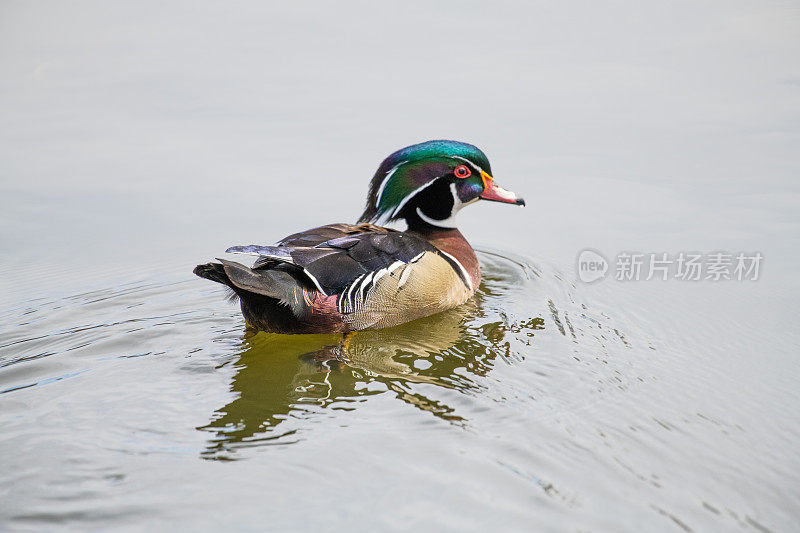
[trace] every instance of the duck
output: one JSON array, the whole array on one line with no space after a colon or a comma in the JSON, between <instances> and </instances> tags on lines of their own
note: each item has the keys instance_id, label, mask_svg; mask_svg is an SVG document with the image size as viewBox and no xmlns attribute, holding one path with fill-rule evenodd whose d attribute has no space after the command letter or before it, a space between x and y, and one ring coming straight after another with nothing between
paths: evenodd
<instances>
[{"instance_id":1,"label":"duck","mask_svg":"<svg viewBox=\"0 0 800 533\"><path fill-rule=\"evenodd\" d=\"M481 281L480 267L475 251L457 228L455 218L461 209L480 200L525 206L524 199L496 184L486 155L474 145L452 140L433 140L408 146L396 151L384 159L371 180L364 210L356 224L336 223L310 229L284 237L274 245L247 245L228 248L225 253L257 256L252 266L225 259L199 265L192 271L198 276L227 286L239 302L247 329L282 334L353 334L357 331L388 328L438 313L462 305L474 295ZM395 229L386 225L404 222L406 230Z\"/></svg>"}]
</instances>

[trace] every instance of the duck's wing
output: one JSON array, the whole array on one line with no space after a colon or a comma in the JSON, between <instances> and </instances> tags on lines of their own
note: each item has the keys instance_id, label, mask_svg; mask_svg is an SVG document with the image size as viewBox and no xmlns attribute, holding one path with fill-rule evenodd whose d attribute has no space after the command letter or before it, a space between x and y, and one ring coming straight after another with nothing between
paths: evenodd
<instances>
[{"instance_id":1,"label":"duck's wing","mask_svg":"<svg viewBox=\"0 0 800 533\"><path fill-rule=\"evenodd\" d=\"M270 269L282 263L288 263L299 267L321 292L327 295L338 295L358 284L362 293L369 290L369 281L404 265L413 262L427 252L438 253L438 249L422 238L414 235L369 224L333 224L312 229L285 237L275 246L241 246L229 248L226 252L255 254L259 256L252 269Z\"/></svg>"}]
</instances>

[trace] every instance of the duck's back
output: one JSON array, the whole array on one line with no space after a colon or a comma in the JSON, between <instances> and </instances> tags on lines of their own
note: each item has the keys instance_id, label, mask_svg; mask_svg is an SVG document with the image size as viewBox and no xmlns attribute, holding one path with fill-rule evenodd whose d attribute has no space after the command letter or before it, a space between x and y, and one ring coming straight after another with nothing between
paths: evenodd
<instances>
[{"instance_id":1,"label":"duck's back","mask_svg":"<svg viewBox=\"0 0 800 533\"><path fill-rule=\"evenodd\" d=\"M463 303L474 291L471 281L459 262L421 236L368 224L331 224L288 236L274 246L245 246L229 248L228 252L259 255L252 269L229 261L199 266L195 271L198 275L229 285L241 299L243 313L248 323L257 329L291 333L336 332L388 327L436 313Z\"/></svg>"}]
</instances>

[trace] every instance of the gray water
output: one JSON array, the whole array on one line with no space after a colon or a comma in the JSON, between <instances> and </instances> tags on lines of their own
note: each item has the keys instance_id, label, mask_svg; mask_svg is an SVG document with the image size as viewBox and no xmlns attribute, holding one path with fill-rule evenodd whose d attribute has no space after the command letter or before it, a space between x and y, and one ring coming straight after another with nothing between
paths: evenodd
<instances>
[{"instance_id":1,"label":"gray water","mask_svg":"<svg viewBox=\"0 0 800 533\"><path fill-rule=\"evenodd\" d=\"M281 6L264 3L6 3L0 13L0 529L313 530L355 529L626 531L795 530L800 514L800 409L797 311L800 213L800 9L786 2L558 4L497 3L310 4ZM316 225L358 218L370 177L382 158L399 147L431 138L451 138L474 143L488 153L497 182L527 198L526 209L482 202L460 213L461 230L478 250L485 280L475 298L457 310L388 330L359 334L345 351L334 336L247 335L241 316L221 287L191 275L193 265L218 257L229 245L273 242L284 235ZM611 259L621 252L762 252L764 260L758 281L578 281L575 257L588 246Z\"/></svg>"}]
</instances>

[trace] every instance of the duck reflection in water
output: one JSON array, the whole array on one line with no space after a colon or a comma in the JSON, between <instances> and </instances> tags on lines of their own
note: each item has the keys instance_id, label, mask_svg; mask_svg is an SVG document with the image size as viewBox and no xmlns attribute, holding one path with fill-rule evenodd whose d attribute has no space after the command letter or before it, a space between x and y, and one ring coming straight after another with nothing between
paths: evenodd
<instances>
[{"instance_id":1,"label":"duck reflection in water","mask_svg":"<svg viewBox=\"0 0 800 533\"><path fill-rule=\"evenodd\" d=\"M407 404L454 424L462 425L468 422L439 397L452 398L453 391L468 393L479 388L474 378L487 375L497 357L507 356L510 349L505 337L507 332L518 327L507 326L487 299L494 300L491 275L472 299L460 307L429 317L388 329L359 332L346 343L337 335L285 335L260 333L246 336L238 359L233 363L236 369L231 388L238 397L216 411L209 424L197 429L213 433L202 456L209 459L228 460L236 459L236 450L257 446L289 444L303 439L308 427L305 421L313 418L341 416L341 412L354 410L371 396L390 393ZM525 327L532 330L544 327L541 317L526 321Z\"/></svg>"}]
</instances>

